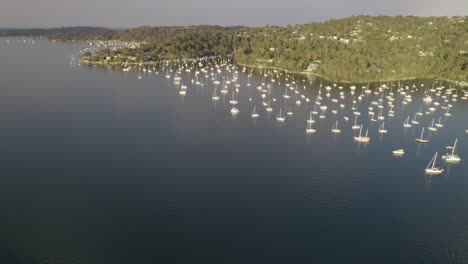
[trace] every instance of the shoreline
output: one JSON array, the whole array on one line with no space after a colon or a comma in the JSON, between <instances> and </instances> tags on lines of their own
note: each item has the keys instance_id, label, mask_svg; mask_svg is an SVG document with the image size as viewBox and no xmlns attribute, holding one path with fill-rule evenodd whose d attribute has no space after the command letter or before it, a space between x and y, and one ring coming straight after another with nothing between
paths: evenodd
<instances>
[{"instance_id":1,"label":"shoreline","mask_svg":"<svg viewBox=\"0 0 468 264\"><path fill-rule=\"evenodd\" d=\"M313 76L321 78L330 82L349 84L353 83L358 84L371 83L388 82L407 81L419 79L422 79L447 82L455 85L458 87L468 87L468 82L462 81L457 81L448 79L438 78L416 77L410 77L398 79L372 80L355 81L343 80L334 80L330 77L321 74L304 71L303 72L297 71L291 71L284 69L276 67L255 65L240 63L234 63L240 66L245 67L259 69L267 69L276 70L288 73L304 75ZM127 63L119 62L93 62L86 60L81 60L82 63L90 65L90 64L101 65L117 66L134 65L144 65L153 66L157 65L162 62L142 62L144 63L136 62L125 62Z\"/></svg>"},{"instance_id":2,"label":"shoreline","mask_svg":"<svg viewBox=\"0 0 468 264\"><path fill-rule=\"evenodd\" d=\"M351 83L361 84L368 83L391 82L403 81L407 81L419 79L422 79L438 81L443 81L454 84L460 87L468 87L468 82L462 81L457 81L448 79L440 78L416 77L410 77L398 79L373 80L358 81L340 80L335 80L330 77L321 74L304 71L303 72L297 71L291 71L276 67L262 66L246 64L240 63L236 64L246 67L258 69L270 69L282 71L288 73L313 76L319 77L331 82L350 84Z\"/></svg>"}]
</instances>

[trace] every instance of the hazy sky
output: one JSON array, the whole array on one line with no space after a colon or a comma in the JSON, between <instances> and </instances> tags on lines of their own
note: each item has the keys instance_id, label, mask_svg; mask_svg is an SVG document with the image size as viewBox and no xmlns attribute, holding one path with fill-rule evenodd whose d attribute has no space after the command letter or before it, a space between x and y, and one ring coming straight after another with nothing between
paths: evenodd
<instances>
[{"instance_id":1,"label":"hazy sky","mask_svg":"<svg viewBox=\"0 0 468 264\"><path fill-rule=\"evenodd\" d=\"M137 0L0 0L0 27L49 27L82 25L114 27L123 27L147 25L155 26L160 25L191 25L206 24L260 26L267 24L284 25L326 20L330 18L339 18L362 14L375 15L400 15L441 16L468 15L468 0L280 0Z\"/></svg>"}]
</instances>

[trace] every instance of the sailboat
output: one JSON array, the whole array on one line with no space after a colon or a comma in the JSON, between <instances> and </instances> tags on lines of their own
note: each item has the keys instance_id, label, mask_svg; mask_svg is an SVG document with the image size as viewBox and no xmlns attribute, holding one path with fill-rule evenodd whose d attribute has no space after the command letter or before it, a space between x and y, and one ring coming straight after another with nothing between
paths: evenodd
<instances>
[{"instance_id":1,"label":"sailboat","mask_svg":"<svg viewBox=\"0 0 468 264\"><path fill-rule=\"evenodd\" d=\"M456 139L454 145L452 146L452 150L451 154L447 154L442 156L442 160L445 160L445 162L450 163L457 163L461 161L461 159L457 154L456 156L455 151L458 139Z\"/></svg>"},{"instance_id":2,"label":"sailboat","mask_svg":"<svg viewBox=\"0 0 468 264\"><path fill-rule=\"evenodd\" d=\"M450 108L450 107L451 106L447 107L447 109L446 113L443 114L448 117L451 116L451 113L449 112Z\"/></svg>"},{"instance_id":3,"label":"sailboat","mask_svg":"<svg viewBox=\"0 0 468 264\"><path fill-rule=\"evenodd\" d=\"M401 156L405 154L404 149L397 149L393 151L392 150L392 154L396 156Z\"/></svg>"},{"instance_id":4,"label":"sailboat","mask_svg":"<svg viewBox=\"0 0 468 264\"><path fill-rule=\"evenodd\" d=\"M359 124L358 126L357 124L357 120L358 116L355 116L354 125L352 126L352 130L356 130L360 128Z\"/></svg>"},{"instance_id":5,"label":"sailboat","mask_svg":"<svg viewBox=\"0 0 468 264\"><path fill-rule=\"evenodd\" d=\"M433 131L437 131L437 127L434 126L434 121L435 121L433 118L431 126L427 128L429 129L427 130Z\"/></svg>"},{"instance_id":6,"label":"sailboat","mask_svg":"<svg viewBox=\"0 0 468 264\"><path fill-rule=\"evenodd\" d=\"M252 118L258 118L259 116L259 115L256 111L256 106L254 106L252 114L251 113Z\"/></svg>"},{"instance_id":7,"label":"sailboat","mask_svg":"<svg viewBox=\"0 0 468 264\"><path fill-rule=\"evenodd\" d=\"M308 123L306 130L307 135L308 134L311 134L317 132L315 131L317 130L312 128L312 123Z\"/></svg>"},{"instance_id":8,"label":"sailboat","mask_svg":"<svg viewBox=\"0 0 468 264\"><path fill-rule=\"evenodd\" d=\"M326 108L322 108L321 114L319 115L319 119L325 119L326 118L325 114L326 110Z\"/></svg>"},{"instance_id":9,"label":"sailboat","mask_svg":"<svg viewBox=\"0 0 468 264\"><path fill-rule=\"evenodd\" d=\"M370 140L370 138L368 136L368 130L366 130L366 135L364 136L362 136L362 125L361 123L360 129L359 136L355 136L354 139L355 141L364 143L368 143Z\"/></svg>"},{"instance_id":10,"label":"sailboat","mask_svg":"<svg viewBox=\"0 0 468 264\"><path fill-rule=\"evenodd\" d=\"M286 93L282 96L286 99L289 99L291 97L288 95L288 91L286 87L285 92Z\"/></svg>"},{"instance_id":11,"label":"sailboat","mask_svg":"<svg viewBox=\"0 0 468 264\"><path fill-rule=\"evenodd\" d=\"M272 112L273 110L271 106L270 107L270 102L269 100L266 108L267 113L268 112Z\"/></svg>"},{"instance_id":12,"label":"sailboat","mask_svg":"<svg viewBox=\"0 0 468 264\"><path fill-rule=\"evenodd\" d=\"M441 122L441 118L440 116L437 124L434 125L439 128L443 128L443 124Z\"/></svg>"},{"instance_id":13,"label":"sailboat","mask_svg":"<svg viewBox=\"0 0 468 264\"><path fill-rule=\"evenodd\" d=\"M335 134L341 133L341 129L338 128L338 122L337 120L334 126L333 126L331 130L332 132L333 133L337 133Z\"/></svg>"},{"instance_id":14,"label":"sailboat","mask_svg":"<svg viewBox=\"0 0 468 264\"><path fill-rule=\"evenodd\" d=\"M382 122L381 126L379 128L379 133L384 134L386 134L388 131L385 129L384 124L386 122Z\"/></svg>"},{"instance_id":15,"label":"sailboat","mask_svg":"<svg viewBox=\"0 0 468 264\"><path fill-rule=\"evenodd\" d=\"M231 110L231 114L234 116L238 114L239 113L239 109L238 109L235 107L234 106Z\"/></svg>"},{"instance_id":16,"label":"sailboat","mask_svg":"<svg viewBox=\"0 0 468 264\"><path fill-rule=\"evenodd\" d=\"M421 143L427 143L430 141L426 139L423 139L424 128L423 126L420 138L418 138L417 137L416 142Z\"/></svg>"},{"instance_id":17,"label":"sailboat","mask_svg":"<svg viewBox=\"0 0 468 264\"><path fill-rule=\"evenodd\" d=\"M422 110L422 106L420 106L420 108L418 112L416 112L414 120L416 120L416 116L422 116L423 115Z\"/></svg>"},{"instance_id":18,"label":"sailboat","mask_svg":"<svg viewBox=\"0 0 468 264\"><path fill-rule=\"evenodd\" d=\"M313 115L318 115L318 111L316 109L316 105L314 105L314 108L312 112Z\"/></svg>"},{"instance_id":19,"label":"sailboat","mask_svg":"<svg viewBox=\"0 0 468 264\"><path fill-rule=\"evenodd\" d=\"M285 117L282 116L282 110L281 107L278 115L276 118L277 121L279 122L283 122L285 121Z\"/></svg>"},{"instance_id":20,"label":"sailboat","mask_svg":"<svg viewBox=\"0 0 468 264\"><path fill-rule=\"evenodd\" d=\"M394 113L393 107L391 107L388 113L388 116L393 117L394 117L395 111Z\"/></svg>"},{"instance_id":21,"label":"sailboat","mask_svg":"<svg viewBox=\"0 0 468 264\"><path fill-rule=\"evenodd\" d=\"M226 94L230 91L227 89L227 86L223 87L221 90L221 94Z\"/></svg>"},{"instance_id":22,"label":"sailboat","mask_svg":"<svg viewBox=\"0 0 468 264\"><path fill-rule=\"evenodd\" d=\"M232 95L232 99L228 102L232 105L237 105L238 103L238 102L235 98L235 92L233 91Z\"/></svg>"},{"instance_id":23,"label":"sailboat","mask_svg":"<svg viewBox=\"0 0 468 264\"><path fill-rule=\"evenodd\" d=\"M378 116L378 120L381 121L382 121L386 118L382 115L382 110L381 110Z\"/></svg>"},{"instance_id":24,"label":"sailboat","mask_svg":"<svg viewBox=\"0 0 468 264\"><path fill-rule=\"evenodd\" d=\"M435 166L437 158L438 153L436 152L435 154L429 163L425 170L425 173L428 174L434 175L441 174L444 170L442 168L438 167Z\"/></svg>"},{"instance_id":25,"label":"sailboat","mask_svg":"<svg viewBox=\"0 0 468 264\"><path fill-rule=\"evenodd\" d=\"M409 116L408 116L403 125L403 127L408 128L410 128L412 126L409 122Z\"/></svg>"},{"instance_id":26,"label":"sailboat","mask_svg":"<svg viewBox=\"0 0 468 264\"><path fill-rule=\"evenodd\" d=\"M423 101L426 103L431 103L433 99L430 95L427 95L427 96L423 98Z\"/></svg>"},{"instance_id":27,"label":"sailboat","mask_svg":"<svg viewBox=\"0 0 468 264\"><path fill-rule=\"evenodd\" d=\"M216 90L217 90L215 86L213 93L212 98L213 101L217 101L221 98L217 95Z\"/></svg>"},{"instance_id":28,"label":"sailboat","mask_svg":"<svg viewBox=\"0 0 468 264\"><path fill-rule=\"evenodd\" d=\"M412 124L419 125L419 121L417 119L417 115L418 117L417 113L418 114L417 112L412 120Z\"/></svg>"},{"instance_id":29,"label":"sailboat","mask_svg":"<svg viewBox=\"0 0 468 264\"><path fill-rule=\"evenodd\" d=\"M312 124L316 122L315 121L312 116L312 112L310 112L309 119L307 121L308 124Z\"/></svg>"}]
</instances>

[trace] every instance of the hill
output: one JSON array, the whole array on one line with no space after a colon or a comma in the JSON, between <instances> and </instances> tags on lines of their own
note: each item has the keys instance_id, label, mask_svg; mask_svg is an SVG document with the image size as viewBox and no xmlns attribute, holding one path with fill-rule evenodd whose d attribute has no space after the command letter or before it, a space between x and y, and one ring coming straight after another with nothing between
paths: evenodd
<instances>
[{"instance_id":1,"label":"hill","mask_svg":"<svg viewBox=\"0 0 468 264\"><path fill-rule=\"evenodd\" d=\"M196 58L208 56L231 56L236 63L250 66L279 68L290 71L314 74L338 81L375 81L417 78L445 79L459 81L468 81L468 17L362 16L354 16L348 18L300 25L259 27L255 28L208 26L170 27L144 27L122 30L115 30L100 28L78 28L74 30L63 28L41 33L50 38L68 40L119 40L145 43L138 47L115 50L101 50L93 54L87 53L83 56L84 61L92 63L156 63L163 60L173 59ZM31 30L28 34L40 34L41 30Z\"/></svg>"},{"instance_id":2,"label":"hill","mask_svg":"<svg viewBox=\"0 0 468 264\"><path fill-rule=\"evenodd\" d=\"M74 35L87 33L106 30L105 28L95 27L63 27L59 28L52 28L48 29L36 28L25 29L11 28L0 28L0 37L39 37L54 36L58 37L60 35L67 34Z\"/></svg>"},{"instance_id":3,"label":"hill","mask_svg":"<svg viewBox=\"0 0 468 264\"><path fill-rule=\"evenodd\" d=\"M282 27L272 26L253 28L242 28L231 30L219 27L191 27L182 29L166 28L143 28L131 30L115 38L129 40L149 40L147 44L143 45L136 49L127 49L115 51L102 51L86 59L91 62L101 62L105 58L111 57L110 62L124 62L131 63L154 62L166 59L183 58L193 58L212 55L232 55L236 63L258 67L272 67L286 70L320 75L338 81L365 81L394 80L414 78L428 78L466 81L468 74L468 17L424 17L354 16L354 17L324 22ZM149 35L157 37L143 37Z\"/></svg>"}]
</instances>

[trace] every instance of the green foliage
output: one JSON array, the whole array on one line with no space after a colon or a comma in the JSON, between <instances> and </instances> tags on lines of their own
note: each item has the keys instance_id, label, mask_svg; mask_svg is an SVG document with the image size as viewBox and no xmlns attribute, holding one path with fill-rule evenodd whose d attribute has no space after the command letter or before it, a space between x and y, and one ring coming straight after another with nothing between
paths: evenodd
<instances>
[{"instance_id":1,"label":"green foliage","mask_svg":"<svg viewBox=\"0 0 468 264\"><path fill-rule=\"evenodd\" d=\"M115 51L101 51L95 54L95 60L101 60L108 55L129 62L128 56L136 57L135 61L141 62L156 61L166 59L195 58L215 55L220 56L232 55L236 63L249 65L280 68L291 71L304 72L323 75L335 80L359 81L412 78L419 77L458 80L466 80L468 73L468 17L413 17L357 16L353 17L325 22L283 27L271 26L256 28L244 28L230 29L206 26L196 27L152 28L146 27L103 34L103 39L109 38L130 41L146 41L147 43L136 49L126 49ZM317 63L318 67L308 67L313 63Z\"/></svg>"}]
</instances>

